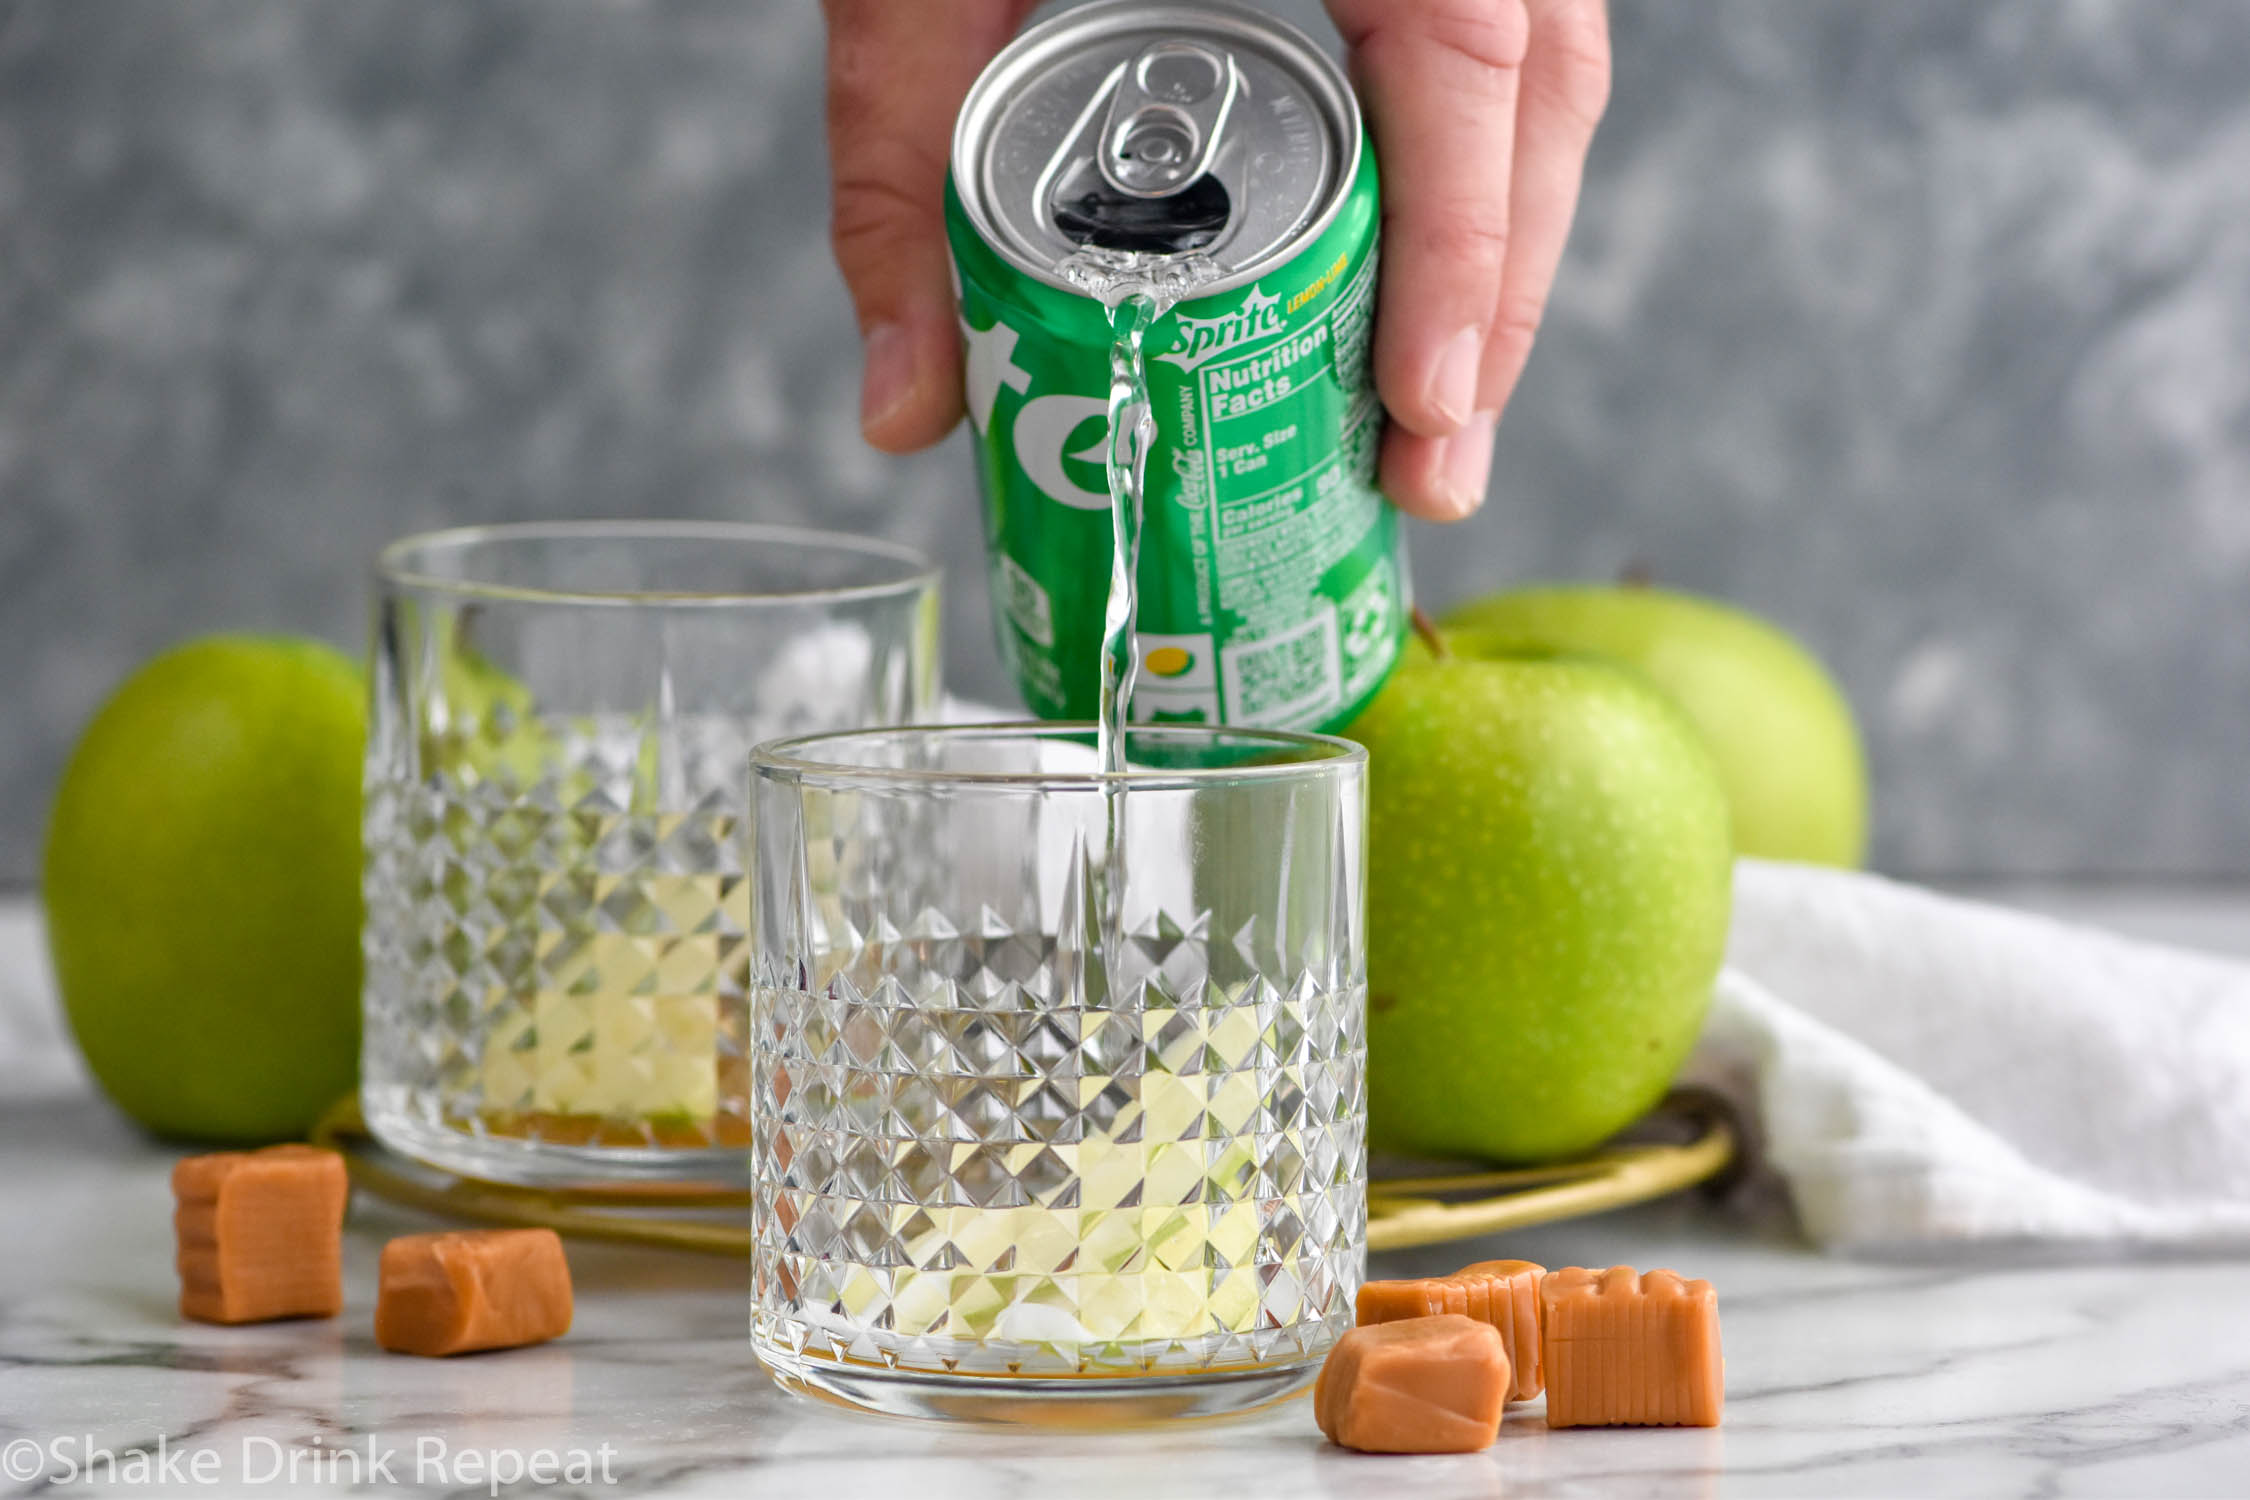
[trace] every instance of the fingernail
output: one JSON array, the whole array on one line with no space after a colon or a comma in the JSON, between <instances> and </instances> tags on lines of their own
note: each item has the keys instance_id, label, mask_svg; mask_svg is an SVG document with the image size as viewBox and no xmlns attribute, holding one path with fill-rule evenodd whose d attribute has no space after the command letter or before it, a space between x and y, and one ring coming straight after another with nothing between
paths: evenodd
<instances>
[{"instance_id":1,"label":"fingernail","mask_svg":"<svg viewBox=\"0 0 2250 1500\"><path fill-rule=\"evenodd\" d=\"M906 328L894 322L872 326L863 339L863 376L861 418L863 430L875 430L911 397L914 386L913 352Z\"/></svg>"},{"instance_id":2,"label":"fingernail","mask_svg":"<svg viewBox=\"0 0 2250 1500\"><path fill-rule=\"evenodd\" d=\"M1480 328L1468 327L1459 331L1442 349L1434 366L1427 392L1427 402L1442 420L1457 428L1467 422L1475 407L1484 339Z\"/></svg>"},{"instance_id":3,"label":"fingernail","mask_svg":"<svg viewBox=\"0 0 2250 1500\"><path fill-rule=\"evenodd\" d=\"M1441 488L1455 519L1467 516L1479 508L1484 500L1499 413L1487 411L1474 414L1458 433L1446 441L1440 464Z\"/></svg>"}]
</instances>

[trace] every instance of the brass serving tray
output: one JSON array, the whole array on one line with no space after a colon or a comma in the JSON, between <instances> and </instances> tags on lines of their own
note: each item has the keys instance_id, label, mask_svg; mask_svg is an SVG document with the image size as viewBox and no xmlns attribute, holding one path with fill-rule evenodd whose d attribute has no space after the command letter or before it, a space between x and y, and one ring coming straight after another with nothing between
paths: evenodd
<instances>
[{"instance_id":1,"label":"brass serving tray","mask_svg":"<svg viewBox=\"0 0 2250 1500\"><path fill-rule=\"evenodd\" d=\"M1718 1176L1735 1160L1738 1136L1724 1107L1699 1092L1675 1092L1634 1135L1677 1135L1677 1140L1636 1139L1569 1161L1525 1168L1376 1176L1370 1181L1367 1243L1371 1252L1413 1248L1594 1214L1664 1196ZM355 1186L393 1203L489 1224L551 1228L566 1235L744 1258L751 1254L747 1192L688 1184L564 1191L529 1188L465 1178L414 1163L385 1150L368 1134L355 1097L340 1101L313 1131L312 1141L342 1153Z\"/></svg>"}]
</instances>

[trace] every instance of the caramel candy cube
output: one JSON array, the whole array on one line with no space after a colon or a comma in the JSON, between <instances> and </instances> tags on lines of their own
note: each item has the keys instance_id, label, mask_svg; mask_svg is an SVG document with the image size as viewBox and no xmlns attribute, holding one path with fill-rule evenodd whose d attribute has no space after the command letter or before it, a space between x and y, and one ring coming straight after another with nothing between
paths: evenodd
<instances>
[{"instance_id":1,"label":"caramel candy cube","mask_svg":"<svg viewBox=\"0 0 2250 1500\"><path fill-rule=\"evenodd\" d=\"M1345 1333L1328 1355L1315 1386L1315 1414L1322 1432L1337 1445L1371 1453L1470 1453L1491 1445L1497 1434L1511 1378L1507 1355L1500 1333L1491 1325L1456 1313L1359 1326Z\"/></svg>"},{"instance_id":2,"label":"caramel candy cube","mask_svg":"<svg viewBox=\"0 0 2250 1500\"><path fill-rule=\"evenodd\" d=\"M1539 1284L1545 1268L1523 1260L1496 1260L1476 1263L1445 1277L1363 1283L1356 1302L1357 1322L1364 1325L1450 1313L1464 1315L1492 1325L1501 1335L1513 1370L1509 1400L1524 1401L1537 1397L1543 1388L1539 1330Z\"/></svg>"},{"instance_id":3,"label":"caramel candy cube","mask_svg":"<svg viewBox=\"0 0 2250 1500\"><path fill-rule=\"evenodd\" d=\"M172 1172L180 1313L187 1318L226 1325L286 1318L334 1316L342 1310L341 1231L349 1184L342 1160L335 1152L302 1145L281 1145L253 1152L222 1152L181 1159Z\"/></svg>"},{"instance_id":4,"label":"caramel candy cube","mask_svg":"<svg viewBox=\"0 0 2250 1500\"><path fill-rule=\"evenodd\" d=\"M1723 1373L1716 1296L1708 1281L1684 1279L1668 1269L1641 1274L1626 1266L1599 1271L1573 1267L1545 1275L1541 1284L1544 1364L1547 1388L1547 1424L1553 1428L1596 1425L1719 1425L1723 1398Z\"/></svg>"},{"instance_id":5,"label":"caramel candy cube","mask_svg":"<svg viewBox=\"0 0 2250 1500\"><path fill-rule=\"evenodd\" d=\"M375 1325L376 1343L393 1352L437 1356L526 1345L553 1339L568 1331L573 1310L570 1274L559 1236L551 1229L528 1228L418 1234L389 1240L381 1256Z\"/></svg>"}]
</instances>

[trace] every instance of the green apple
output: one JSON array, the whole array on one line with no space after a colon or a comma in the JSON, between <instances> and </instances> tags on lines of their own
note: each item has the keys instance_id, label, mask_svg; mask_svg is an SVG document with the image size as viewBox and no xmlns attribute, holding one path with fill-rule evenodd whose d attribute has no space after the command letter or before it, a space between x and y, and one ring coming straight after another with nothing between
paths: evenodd
<instances>
[{"instance_id":1,"label":"green apple","mask_svg":"<svg viewBox=\"0 0 2250 1500\"><path fill-rule=\"evenodd\" d=\"M1639 1116L1660 1097L1695 1042L1724 947L1731 900L1731 853L1725 792L1708 748L1680 710L1633 672L1593 657L1515 654L1507 641L1449 631L1443 658L1417 647L1349 732L1370 750L1369 949L1369 1100L1371 1140L1382 1149L1514 1161L1548 1160L1587 1150Z\"/></svg>"},{"instance_id":2,"label":"green apple","mask_svg":"<svg viewBox=\"0 0 2250 1500\"><path fill-rule=\"evenodd\" d=\"M1844 866L1859 865L1865 850L1869 796L1862 747L1848 702L1816 658L1783 632L1750 614L1711 600L1646 586L1539 586L1472 602L1451 612L1444 623L1543 648L1590 652L1618 659L1646 675L1685 709L1715 753L1732 807L1735 847L1740 854Z\"/></svg>"},{"instance_id":3,"label":"green apple","mask_svg":"<svg viewBox=\"0 0 2250 1500\"><path fill-rule=\"evenodd\" d=\"M360 795L365 689L355 664L315 641L215 636L176 648L150 662L118 688L76 745L55 799L45 850L42 895L58 986L71 1027L93 1075L121 1109L155 1133L209 1142L252 1144L298 1136L355 1083L360 1028Z\"/></svg>"}]
</instances>

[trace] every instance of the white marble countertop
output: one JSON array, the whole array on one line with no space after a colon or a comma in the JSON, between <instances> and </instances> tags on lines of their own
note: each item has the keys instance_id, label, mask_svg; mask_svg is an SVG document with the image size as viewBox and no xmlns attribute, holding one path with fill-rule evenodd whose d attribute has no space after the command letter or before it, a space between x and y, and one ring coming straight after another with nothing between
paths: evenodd
<instances>
[{"instance_id":1,"label":"white marble countertop","mask_svg":"<svg viewBox=\"0 0 2250 1500\"><path fill-rule=\"evenodd\" d=\"M741 1263L588 1244L571 1246L579 1319L568 1338L549 1347L439 1362L383 1355L370 1335L375 1258L385 1237L429 1224L362 1196L347 1229L347 1311L339 1320L221 1329L182 1323L175 1315L167 1175L174 1152L137 1136L60 1064L7 1073L0 1117L0 1493L335 1494L354 1490L345 1448L385 1460L364 1494L486 1494L493 1486L476 1461L582 1463L593 1476L561 1492L585 1494L968 1497L1371 1496L1879 1495L2216 1496L2250 1493L2250 1267L2238 1261L1868 1264L1814 1254L1782 1223L1686 1197L1639 1210L1374 1261L1375 1274L1423 1274L1496 1254L1563 1263L1669 1265L1719 1287L1730 1381L1721 1429L1546 1432L1536 1405L1513 1410L1499 1443L1478 1456L1391 1460L1351 1455L1322 1444L1302 1400L1239 1422L1106 1436L958 1431L849 1415L776 1393L749 1358ZM2117 896L2028 892L2024 903L2179 941L2250 952L2250 893ZM27 912L0 908L0 1051L33 1049L53 1033ZM88 1444L115 1452L120 1483L51 1482ZM297 1479L268 1474L297 1454Z\"/></svg>"}]
</instances>

